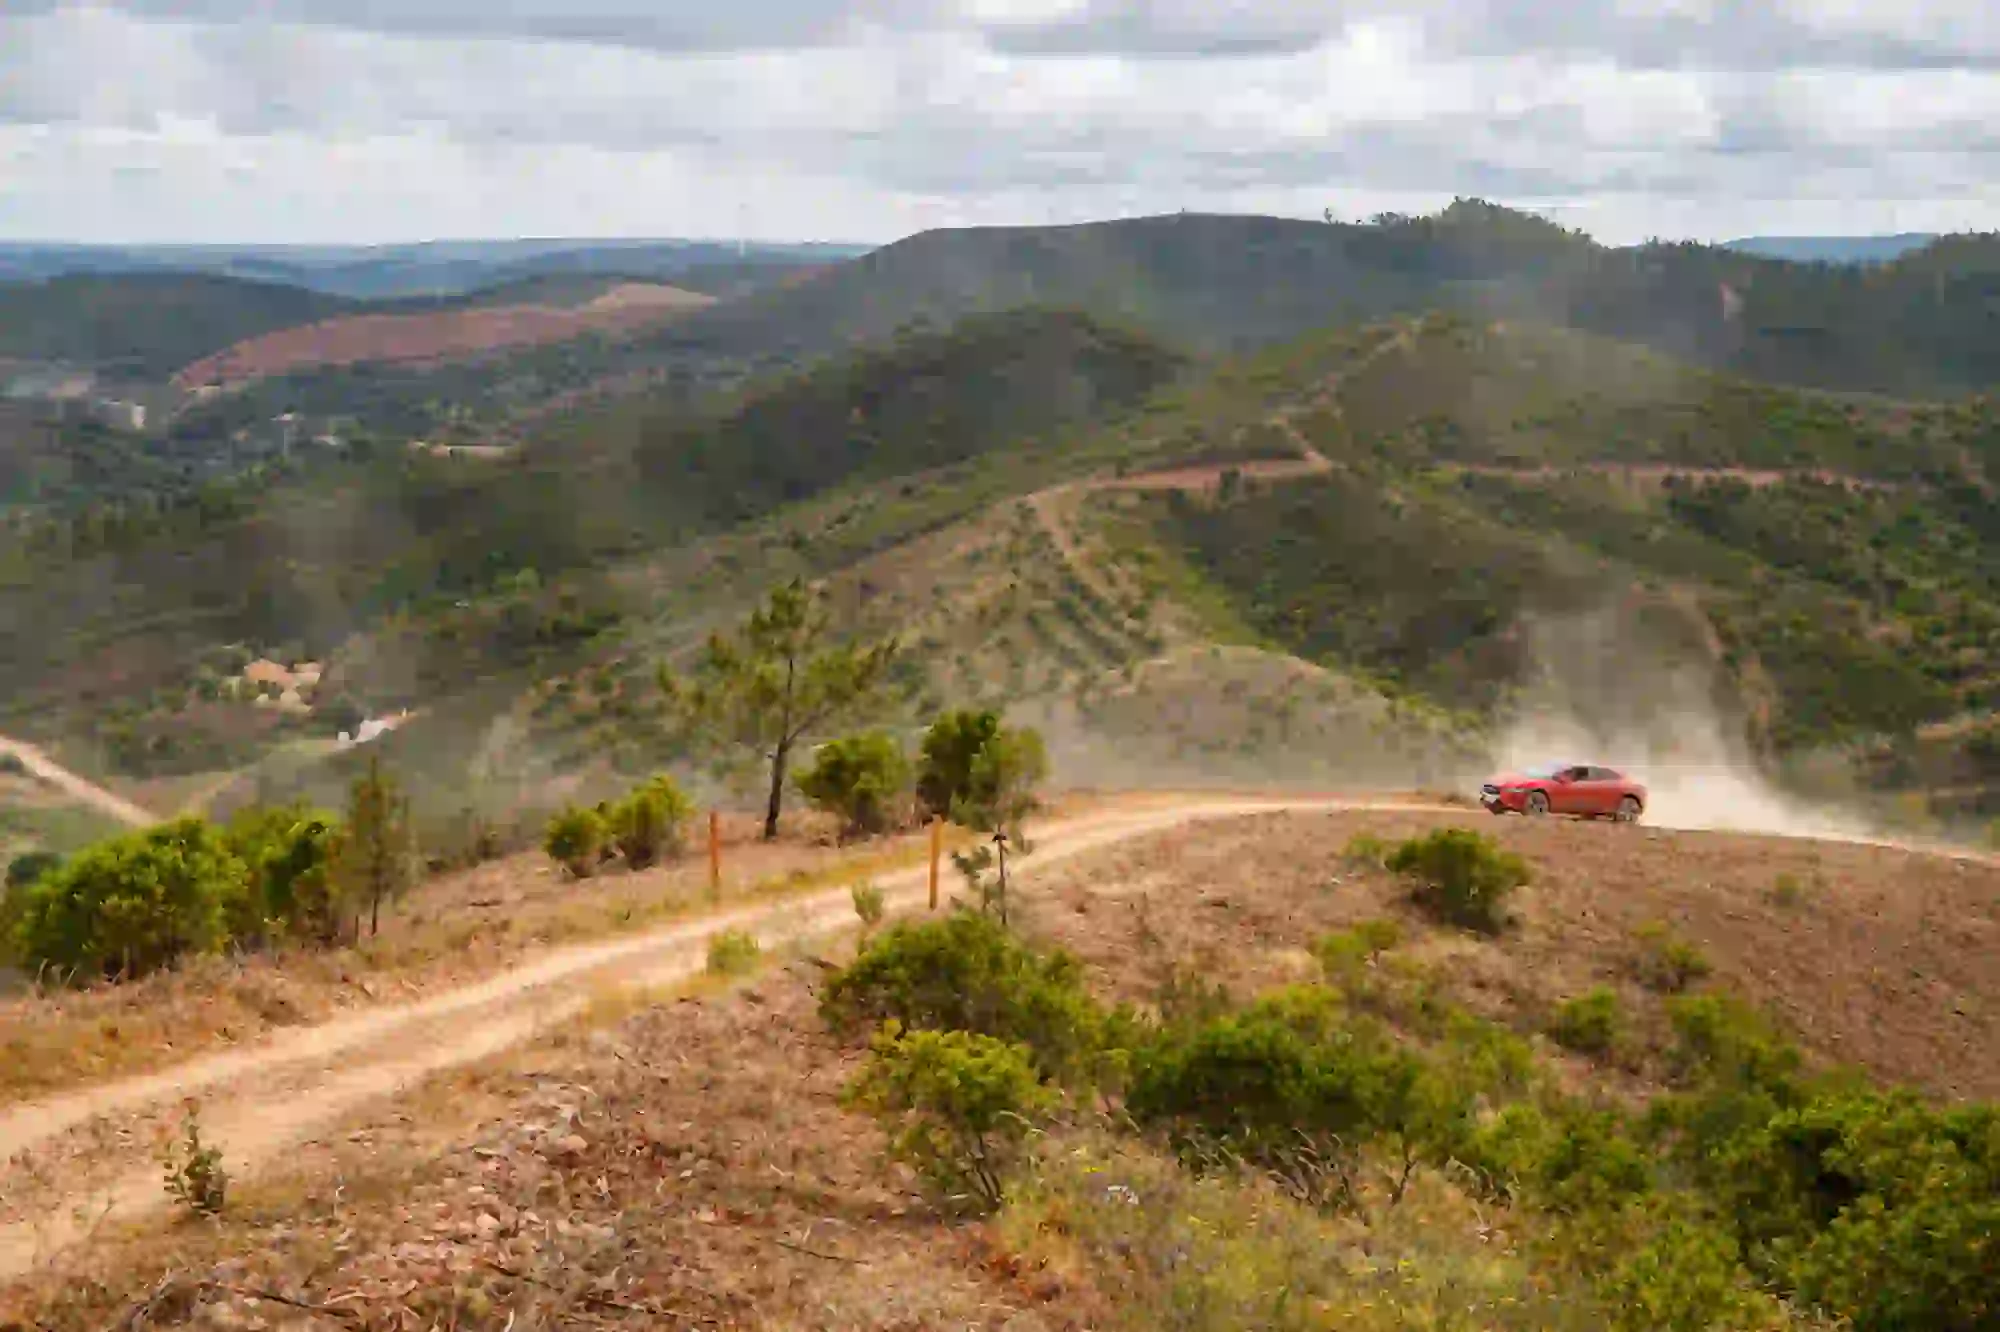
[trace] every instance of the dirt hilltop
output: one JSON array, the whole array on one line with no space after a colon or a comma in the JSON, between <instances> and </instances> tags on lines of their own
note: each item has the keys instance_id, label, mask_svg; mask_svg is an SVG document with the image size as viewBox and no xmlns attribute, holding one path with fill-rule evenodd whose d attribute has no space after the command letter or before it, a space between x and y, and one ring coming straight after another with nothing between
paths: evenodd
<instances>
[{"instance_id":1,"label":"dirt hilltop","mask_svg":"<svg viewBox=\"0 0 2000 1332\"><path fill-rule=\"evenodd\" d=\"M714 297L662 284L624 283L575 308L518 305L401 315L381 314L344 317L277 331L240 342L183 369L173 380L180 389L229 388L302 368L373 362L422 362L472 355L502 347L560 342L594 332L625 333L714 303Z\"/></svg>"}]
</instances>

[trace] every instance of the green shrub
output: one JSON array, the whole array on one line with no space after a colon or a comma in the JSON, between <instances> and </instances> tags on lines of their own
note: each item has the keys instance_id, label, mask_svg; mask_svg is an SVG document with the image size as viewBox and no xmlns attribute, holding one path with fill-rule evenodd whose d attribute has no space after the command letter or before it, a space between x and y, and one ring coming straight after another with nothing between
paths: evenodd
<instances>
[{"instance_id":1,"label":"green shrub","mask_svg":"<svg viewBox=\"0 0 2000 1332\"><path fill-rule=\"evenodd\" d=\"M812 766L795 778L800 793L819 808L840 818L847 836L877 835L891 826L910 780L910 765L895 737L880 730L843 737L817 747Z\"/></svg>"},{"instance_id":2,"label":"green shrub","mask_svg":"<svg viewBox=\"0 0 2000 1332\"><path fill-rule=\"evenodd\" d=\"M15 950L26 962L83 975L129 978L170 965L185 954L217 951L228 942L228 923L251 891L249 868L231 852L218 829L191 817L100 843L17 891L20 903L13 905Z\"/></svg>"},{"instance_id":3,"label":"green shrub","mask_svg":"<svg viewBox=\"0 0 2000 1332\"><path fill-rule=\"evenodd\" d=\"M331 864L340 833L338 818L329 813L296 806L254 807L238 814L223 830L228 846L250 869L252 889L231 922L231 934L240 945L258 942L275 930L320 943L332 943L344 930L346 912L333 882Z\"/></svg>"},{"instance_id":4,"label":"green shrub","mask_svg":"<svg viewBox=\"0 0 2000 1332\"><path fill-rule=\"evenodd\" d=\"M1616 1332L1708 1332L1712 1329L1741 1332L1794 1326L1773 1298L1756 1291L1740 1260L1738 1246L1728 1231L1689 1213L1690 1209L1661 1206L1650 1201L1631 1205L1621 1220L1625 1229L1637 1232L1618 1246L1625 1251L1595 1283L1599 1295L1613 1312L1609 1327Z\"/></svg>"},{"instance_id":5,"label":"green shrub","mask_svg":"<svg viewBox=\"0 0 2000 1332\"><path fill-rule=\"evenodd\" d=\"M1806 889L1802 881L1795 875L1788 873L1781 873L1776 877L1771 888L1770 897L1774 905L1787 909L1795 908L1806 900Z\"/></svg>"},{"instance_id":6,"label":"green shrub","mask_svg":"<svg viewBox=\"0 0 2000 1332\"><path fill-rule=\"evenodd\" d=\"M822 996L821 1011L830 1026L847 1032L893 1020L912 1030L960 1030L1027 1045L1043 1074L1060 1078L1085 1076L1102 1048L1105 1017L1083 987L1081 966L1065 952L1037 955L988 916L958 911L941 920L896 924L877 937L849 966L831 978Z\"/></svg>"},{"instance_id":7,"label":"green shrub","mask_svg":"<svg viewBox=\"0 0 2000 1332\"><path fill-rule=\"evenodd\" d=\"M1328 982L1346 990L1365 989L1369 984L1369 967L1383 954L1398 946L1402 938L1401 925L1394 920L1382 918L1364 921L1349 930L1328 933L1316 941L1313 951Z\"/></svg>"},{"instance_id":8,"label":"green shrub","mask_svg":"<svg viewBox=\"0 0 2000 1332\"><path fill-rule=\"evenodd\" d=\"M638 870L683 853L686 842L686 824L693 811L692 803L671 777L660 775L641 786L611 808L605 829L630 869Z\"/></svg>"},{"instance_id":9,"label":"green shrub","mask_svg":"<svg viewBox=\"0 0 2000 1332\"><path fill-rule=\"evenodd\" d=\"M711 937L708 948L707 969L710 974L723 977L735 977L745 975L756 968L762 954L761 947L754 936L745 931L721 931Z\"/></svg>"},{"instance_id":10,"label":"green shrub","mask_svg":"<svg viewBox=\"0 0 2000 1332\"><path fill-rule=\"evenodd\" d=\"M1584 994L1559 1004L1551 1020L1549 1031L1552 1038L1566 1049L1593 1056L1610 1054L1622 1040L1624 1017L1618 995L1610 987L1598 986Z\"/></svg>"},{"instance_id":11,"label":"green shrub","mask_svg":"<svg viewBox=\"0 0 2000 1332\"><path fill-rule=\"evenodd\" d=\"M1353 835L1343 848L1342 859L1352 865L1375 868L1385 868L1390 854L1390 848L1382 838L1372 833L1364 831Z\"/></svg>"},{"instance_id":12,"label":"green shrub","mask_svg":"<svg viewBox=\"0 0 2000 1332\"><path fill-rule=\"evenodd\" d=\"M1004 727L980 749L972 766L970 796L952 812L957 820L977 829L1004 829L1018 831L1021 822L1039 805L1038 788L1047 777L1049 764L1043 739L1034 729Z\"/></svg>"},{"instance_id":13,"label":"green shrub","mask_svg":"<svg viewBox=\"0 0 2000 1332\"><path fill-rule=\"evenodd\" d=\"M1940 1108L1928 1105L1911 1092L1833 1091L1770 1118L1729 1142L1716 1173L1724 1206L1759 1273L1805 1302L1851 1320L1856 1329L1986 1329L2000 1323L2000 1109L1990 1104Z\"/></svg>"},{"instance_id":14,"label":"green shrub","mask_svg":"<svg viewBox=\"0 0 2000 1332\"><path fill-rule=\"evenodd\" d=\"M850 890L855 913L862 922L865 929L873 929L881 923L885 914L885 901L882 889L871 883L855 883Z\"/></svg>"},{"instance_id":15,"label":"green shrub","mask_svg":"<svg viewBox=\"0 0 2000 1332\"><path fill-rule=\"evenodd\" d=\"M1035 789L1047 774L1047 756L1041 736L1033 730L1006 727L996 712L963 710L942 715L928 729L922 742L917 795L933 814L947 814L969 826L982 829L1015 826L1033 807Z\"/></svg>"},{"instance_id":16,"label":"green shrub","mask_svg":"<svg viewBox=\"0 0 2000 1332\"><path fill-rule=\"evenodd\" d=\"M1642 925L1633 935L1640 949L1634 959L1634 974L1641 983L1660 993L1677 995L1711 974L1712 968L1707 958L1696 945L1682 938L1663 920Z\"/></svg>"},{"instance_id":17,"label":"green shrub","mask_svg":"<svg viewBox=\"0 0 2000 1332\"><path fill-rule=\"evenodd\" d=\"M164 1161L164 1188L173 1203L193 1214L212 1217L220 1215L226 1206L228 1176L222 1165L220 1150L204 1143L200 1133L198 1114L191 1105L185 1116L181 1140L168 1147Z\"/></svg>"},{"instance_id":18,"label":"green shrub","mask_svg":"<svg viewBox=\"0 0 2000 1332\"><path fill-rule=\"evenodd\" d=\"M933 1187L942 1205L969 1210L994 1211L1005 1201L1007 1182L1035 1125L1056 1107L1056 1095L1037 1080L1032 1053L1025 1046L966 1031L915 1031L905 1034L893 1020L875 1037L869 1062L848 1092L849 1103L869 1111L889 1127L891 1154L915 1168Z\"/></svg>"},{"instance_id":19,"label":"green shrub","mask_svg":"<svg viewBox=\"0 0 2000 1332\"><path fill-rule=\"evenodd\" d=\"M1319 1204L1340 1204L1353 1199L1360 1144L1391 1131L1405 1139L1413 1161L1418 1144L1447 1114L1441 1084L1426 1081L1423 1065L1365 1022L1350 1021L1333 992L1313 987L1293 987L1201 1025L1167 1029L1134 1053L1125 1108L1137 1124L1163 1129L1184 1157L1194 1161L1239 1158L1266 1171L1296 1197Z\"/></svg>"},{"instance_id":20,"label":"green shrub","mask_svg":"<svg viewBox=\"0 0 2000 1332\"><path fill-rule=\"evenodd\" d=\"M559 812L549 824L544 841L545 852L578 879L589 878L595 874L607 845L608 831L606 819L595 810L587 807L570 806Z\"/></svg>"},{"instance_id":21,"label":"green shrub","mask_svg":"<svg viewBox=\"0 0 2000 1332\"><path fill-rule=\"evenodd\" d=\"M972 769L977 755L1002 726L998 713L991 711L960 710L943 715L931 724L922 740L917 794L932 814L946 815L971 797Z\"/></svg>"},{"instance_id":22,"label":"green shrub","mask_svg":"<svg viewBox=\"0 0 2000 1332\"><path fill-rule=\"evenodd\" d=\"M1434 917L1456 926L1495 934L1505 926L1507 897L1530 880L1528 865L1520 856L1506 851L1486 835L1452 827L1401 843L1389 860L1388 868L1412 882L1414 900Z\"/></svg>"},{"instance_id":23,"label":"green shrub","mask_svg":"<svg viewBox=\"0 0 2000 1332\"><path fill-rule=\"evenodd\" d=\"M7 866L4 883L7 889L17 889L25 887L47 873L60 867L63 862L62 855L51 851L37 850L14 857Z\"/></svg>"}]
</instances>

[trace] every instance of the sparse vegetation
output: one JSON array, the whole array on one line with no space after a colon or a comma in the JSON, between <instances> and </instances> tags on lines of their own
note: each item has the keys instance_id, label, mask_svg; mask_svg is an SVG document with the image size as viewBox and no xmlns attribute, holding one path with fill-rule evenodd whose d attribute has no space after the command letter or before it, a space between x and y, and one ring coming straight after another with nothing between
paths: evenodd
<instances>
[{"instance_id":1,"label":"sparse vegetation","mask_svg":"<svg viewBox=\"0 0 2000 1332\"><path fill-rule=\"evenodd\" d=\"M593 877L602 861L609 834L605 819L593 807L571 805L556 814L549 824L544 841L544 850L577 880Z\"/></svg>"},{"instance_id":2,"label":"sparse vegetation","mask_svg":"<svg viewBox=\"0 0 2000 1332\"><path fill-rule=\"evenodd\" d=\"M1055 1093L1040 1083L1027 1047L963 1030L904 1030L892 1020L875 1037L869 1062L850 1090L852 1103L876 1115L889 1129L892 1155L911 1164L932 1187L941 1205L956 1209L991 1212L1002 1204L1031 1132L1056 1105Z\"/></svg>"},{"instance_id":3,"label":"sparse vegetation","mask_svg":"<svg viewBox=\"0 0 2000 1332\"><path fill-rule=\"evenodd\" d=\"M885 916L885 902L882 888L872 883L860 882L851 886L851 897L854 910L865 931L878 927Z\"/></svg>"},{"instance_id":4,"label":"sparse vegetation","mask_svg":"<svg viewBox=\"0 0 2000 1332\"><path fill-rule=\"evenodd\" d=\"M229 939L229 922L253 892L250 870L212 826L200 820L185 819L98 844L11 894L21 900L9 913L15 916L14 949L31 965L75 977L130 978L168 966L187 954L218 951Z\"/></svg>"},{"instance_id":5,"label":"sparse vegetation","mask_svg":"<svg viewBox=\"0 0 2000 1332\"><path fill-rule=\"evenodd\" d=\"M659 680L684 734L703 743L743 748L770 766L764 836L776 839L791 754L800 740L861 706L884 682L897 650L893 639L867 647L832 642L830 616L820 593L796 580L773 590L733 637L712 636L694 680L685 682L662 669Z\"/></svg>"},{"instance_id":6,"label":"sparse vegetation","mask_svg":"<svg viewBox=\"0 0 2000 1332\"><path fill-rule=\"evenodd\" d=\"M1048 761L1042 737L1032 729L1006 726L998 712L963 710L945 714L932 723L923 740L918 792L926 807L976 829L1018 831L1021 821L1037 806L1036 789L1047 776Z\"/></svg>"},{"instance_id":7,"label":"sparse vegetation","mask_svg":"<svg viewBox=\"0 0 2000 1332\"><path fill-rule=\"evenodd\" d=\"M693 813L692 803L672 778L661 774L642 785L613 806L605 830L630 869L638 870L683 853L686 841L686 823ZM572 857L560 856L551 848L551 855L570 865ZM580 849L574 849L572 855L580 855Z\"/></svg>"},{"instance_id":8,"label":"sparse vegetation","mask_svg":"<svg viewBox=\"0 0 2000 1332\"><path fill-rule=\"evenodd\" d=\"M1617 993L1608 987L1598 985L1584 994L1560 1003L1550 1019L1549 1033L1557 1043L1575 1052L1595 1057L1608 1055L1618 1047L1624 1035L1625 1017Z\"/></svg>"},{"instance_id":9,"label":"sparse vegetation","mask_svg":"<svg viewBox=\"0 0 2000 1332\"><path fill-rule=\"evenodd\" d=\"M417 879L418 859L409 802L391 776L382 769L379 757L371 756L366 772L352 783L344 826L335 842L329 872L338 894L357 908L367 905L370 937L379 933L381 908L404 895Z\"/></svg>"},{"instance_id":10,"label":"sparse vegetation","mask_svg":"<svg viewBox=\"0 0 2000 1332\"><path fill-rule=\"evenodd\" d=\"M1633 963L1635 976L1647 987L1663 994L1680 994L1709 975L1712 969L1710 962L1697 945L1683 938L1665 921L1654 921L1643 925L1633 933L1638 950Z\"/></svg>"},{"instance_id":11,"label":"sparse vegetation","mask_svg":"<svg viewBox=\"0 0 2000 1332\"><path fill-rule=\"evenodd\" d=\"M190 1215L212 1217L222 1215L227 1203L228 1178L219 1149L204 1142L201 1134L198 1109L191 1104L186 1108L180 1138L168 1148L165 1160L164 1188L172 1202Z\"/></svg>"},{"instance_id":12,"label":"sparse vegetation","mask_svg":"<svg viewBox=\"0 0 2000 1332\"><path fill-rule=\"evenodd\" d=\"M743 931L725 930L711 937L707 953L707 970L713 976L731 978L747 975L756 968L762 957L761 947L753 935Z\"/></svg>"},{"instance_id":13,"label":"sparse vegetation","mask_svg":"<svg viewBox=\"0 0 2000 1332\"><path fill-rule=\"evenodd\" d=\"M910 765L897 740L885 731L871 731L829 741L815 750L812 766L797 776L799 792L820 808L841 818L847 836L867 836L885 832L896 822L910 784Z\"/></svg>"},{"instance_id":14,"label":"sparse vegetation","mask_svg":"<svg viewBox=\"0 0 2000 1332\"><path fill-rule=\"evenodd\" d=\"M828 1025L850 1032L892 1020L913 1031L961 1030L1029 1046L1042 1073L1056 1078L1088 1076L1105 1045L1104 1016L1086 993L1076 959L1059 952L1044 956L1032 951L987 915L961 911L937 921L895 924L873 940L851 964L828 982L820 1006Z\"/></svg>"},{"instance_id":15,"label":"sparse vegetation","mask_svg":"<svg viewBox=\"0 0 2000 1332\"><path fill-rule=\"evenodd\" d=\"M1435 917L1450 924L1486 933L1498 933L1507 924L1506 903L1512 892L1530 881L1530 870L1522 857L1507 851L1485 835L1453 827L1401 843L1389 859L1386 867L1412 883L1413 901Z\"/></svg>"}]
</instances>

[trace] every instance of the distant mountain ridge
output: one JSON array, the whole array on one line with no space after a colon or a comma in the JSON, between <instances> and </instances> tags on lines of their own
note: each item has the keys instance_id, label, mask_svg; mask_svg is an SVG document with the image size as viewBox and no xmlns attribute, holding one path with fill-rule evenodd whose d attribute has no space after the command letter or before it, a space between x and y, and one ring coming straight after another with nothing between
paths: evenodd
<instances>
[{"instance_id":1,"label":"distant mountain ridge","mask_svg":"<svg viewBox=\"0 0 2000 1332\"><path fill-rule=\"evenodd\" d=\"M1884 235L1834 236L1752 236L1725 242L1723 248L1762 257L1800 262L1818 262L1842 264L1869 264L1890 262L1939 240L1939 234L1910 232Z\"/></svg>"},{"instance_id":2,"label":"distant mountain ridge","mask_svg":"<svg viewBox=\"0 0 2000 1332\"><path fill-rule=\"evenodd\" d=\"M555 239L421 242L378 246L188 245L75 245L59 243L0 242L0 282L41 280L79 274L196 273L297 286L326 295L362 300L462 295L493 285L552 275L593 275L664 278L703 268L725 265L810 266L843 260L867 252L869 245L661 239L567 240Z\"/></svg>"}]
</instances>

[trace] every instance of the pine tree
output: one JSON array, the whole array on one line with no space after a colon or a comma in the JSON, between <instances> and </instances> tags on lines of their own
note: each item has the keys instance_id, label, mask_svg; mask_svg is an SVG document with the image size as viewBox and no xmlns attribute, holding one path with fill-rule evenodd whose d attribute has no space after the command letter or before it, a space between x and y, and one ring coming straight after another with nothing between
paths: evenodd
<instances>
[{"instance_id":1,"label":"pine tree","mask_svg":"<svg viewBox=\"0 0 2000 1332\"><path fill-rule=\"evenodd\" d=\"M378 758L371 755L368 770L351 788L345 829L334 857L334 877L343 900L350 903L368 902L371 937L378 933L381 904L399 898L415 882L414 834L408 801L400 796L394 780L382 772Z\"/></svg>"},{"instance_id":2,"label":"pine tree","mask_svg":"<svg viewBox=\"0 0 2000 1332\"><path fill-rule=\"evenodd\" d=\"M790 756L804 737L864 708L884 684L898 647L893 639L870 646L834 642L826 607L819 592L797 579L774 589L733 636L712 635L692 681L682 682L663 668L659 677L678 731L718 748L740 747L770 766L764 838L776 839Z\"/></svg>"}]
</instances>

